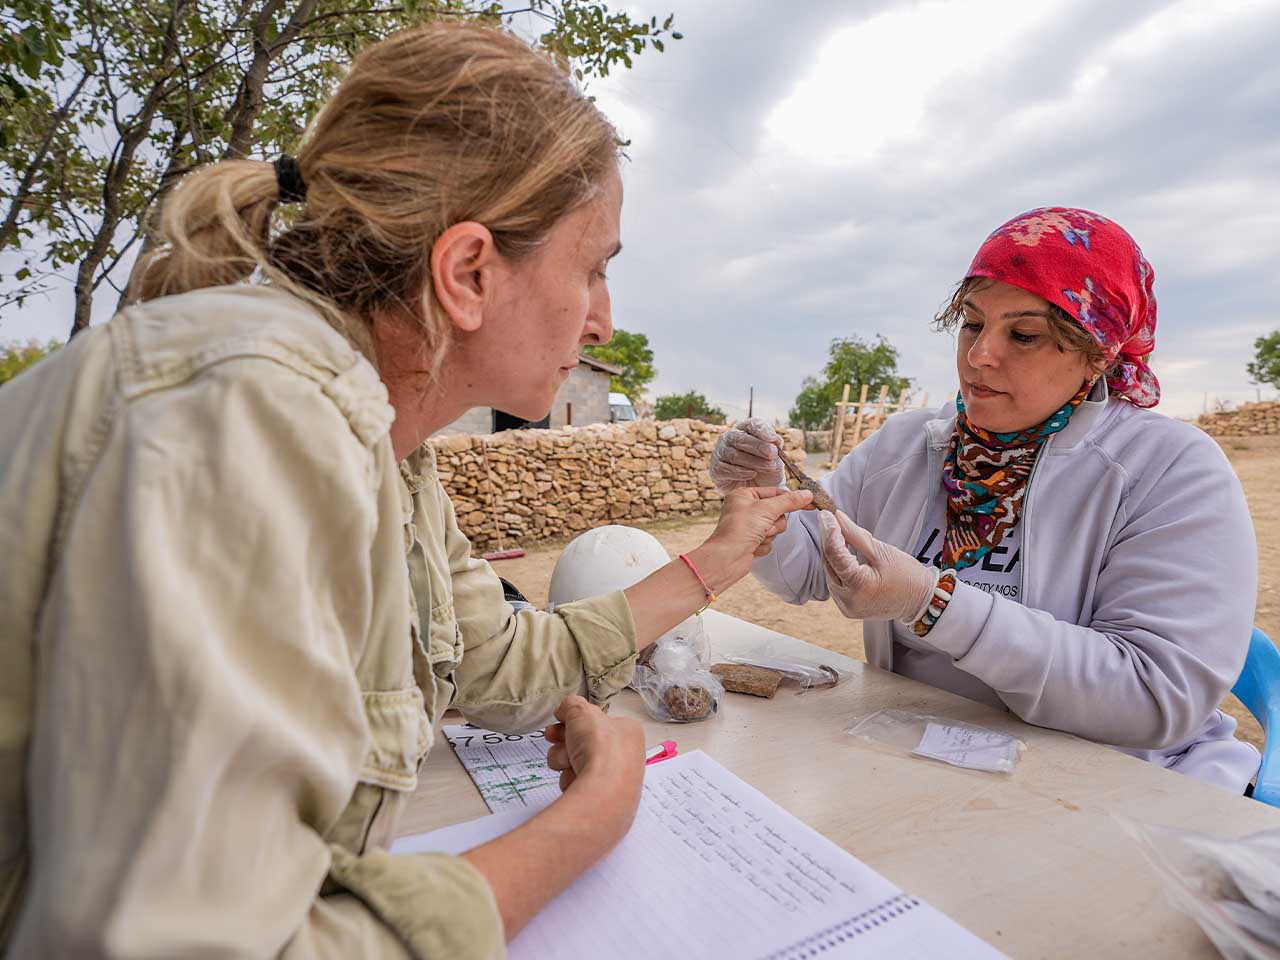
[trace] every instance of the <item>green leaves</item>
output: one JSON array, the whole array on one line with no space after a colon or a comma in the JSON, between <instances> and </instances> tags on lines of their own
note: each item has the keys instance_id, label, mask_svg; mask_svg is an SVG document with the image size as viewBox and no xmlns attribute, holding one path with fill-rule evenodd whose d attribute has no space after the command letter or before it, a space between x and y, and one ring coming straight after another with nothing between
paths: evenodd
<instances>
[{"instance_id":1,"label":"green leaves","mask_svg":"<svg viewBox=\"0 0 1280 960\"><path fill-rule=\"evenodd\" d=\"M833 418L833 406L834 402L831 398L831 391L825 382L810 376L804 379L801 391L797 396L789 413L789 420L792 425L804 430L818 430L827 428Z\"/></svg>"},{"instance_id":2,"label":"green leaves","mask_svg":"<svg viewBox=\"0 0 1280 960\"><path fill-rule=\"evenodd\" d=\"M629 14L611 12L607 4L585 0L532 0L529 10L552 24L539 38L538 43L564 65L572 61L572 76L581 81L593 76L607 77L618 64L630 69L634 58L650 48L662 53L665 49L663 38L679 40L683 36L671 30L675 15L668 15L660 26L656 15L644 20L633 20Z\"/></svg>"},{"instance_id":3,"label":"green leaves","mask_svg":"<svg viewBox=\"0 0 1280 960\"><path fill-rule=\"evenodd\" d=\"M14 140L12 110L16 105L29 99L32 91L31 81L39 81L46 65L55 68L63 63L63 43L69 39L70 27L51 1L16 0L5 21L0 21L0 118L0 151L10 145Z\"/></svg>"},{"instance_id":4,"label":"green leaves","mask_svg":"<svg viewBox=\"0 0 1280 960\"><path fill-rule=\"evenodd\" d=\"M861 384L867 384L876 395L881 385L888 385L890 395L896 398L911 385L911 380L898 375L898 351L880 334L872 342L857 336L833 339L829 345L829 357L820 378L806 377L789 415L792 425L807 430L827 429L832 425L835 405L842 395L844 384L849 384L857 396Z\"/></svg>"},{"instance_id":5,"label":"green leaves","mask_svg":"<svg viewBox=\"0 0 1280 960\"><path fill-rule=\"evenodd\" d=\"M1255 359L1246 366L1252 382L1280 388L1280 329L1267 335L1259 337L1255 340Z\"/></svg>"},{"instance_id":6,"label":"green leaves","mask_svg":"<svg viewBox=\"0 0 1280 960\"><path fill-rule=\"evenodd\" d=\"M646 335L633 333L615 328L612 339L606 345L586 345L583 352L604 362L622 368L622 374L611 377L611 390L625 393L634 404L639 401L645 389L657 374L652 364L654 358Z\"/></svg>"},{"instance_id":7,"label":"green leaves","mask_svg":"<svg viewBox=\"0 0 1280 960\"><path fill-rule=\"evenodd\" d=\"M0 386L12 379L24 370L55 351L63 345L57 341L50 341L43 345L35 341L31 341L24 343L16 343L0 344Z\"/></svg>"},{"instance_id":8,"label":"green leaves","mask_svg":"<svg viewBox=\"0 0 1280 960\"><path fill-rule=\"evenodd\" d=\"M23 2L13 3L11 25L0 26L0 70L8 80L13 78L12 68L16 68L32 80L38 80L46 63L57 68L63 61L62 45L70 36L70 26L52 2Z\"/></svg>"},{"instance_id":9,"label":"green leaves","mask_svg":"<svg viewBox=\"0 0 1280 960\"><path fill-rule=\"evenodd\" d=\"M719 408L710 405L704 395L696 391L691 391L687 393L668 395L658 398L655 404L655 417L659 420L666 420L682 418L692 418L715 424L723 424L726 420L726 414Z\"/></svg>"}]
</instances>

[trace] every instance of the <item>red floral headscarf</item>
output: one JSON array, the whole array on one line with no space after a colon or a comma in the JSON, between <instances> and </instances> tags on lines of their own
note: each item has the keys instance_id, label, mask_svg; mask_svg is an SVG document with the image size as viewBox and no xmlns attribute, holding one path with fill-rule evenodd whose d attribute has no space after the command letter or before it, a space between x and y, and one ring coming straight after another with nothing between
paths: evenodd
<instances>
[{"instance_id":1,"label":"red floral headscarf","mask_svg":"<svg viewBox=\"0 0 1280 960\"><path fill-rule=\"evenodd\" d=\"M1111 391L1140 407L1153 407L1161 396L1158 380L1146 362L1155 345L1157 306L1153 290L1154 271L1133 239L1119 225L1099 215L1077 208L1047 207L1023 213L998 228L983 242L965 277L990 277L1040 296L1072 315L1103 346L1109 362L1121 361L1107 380Z\"/></svg>"}]
</instances>

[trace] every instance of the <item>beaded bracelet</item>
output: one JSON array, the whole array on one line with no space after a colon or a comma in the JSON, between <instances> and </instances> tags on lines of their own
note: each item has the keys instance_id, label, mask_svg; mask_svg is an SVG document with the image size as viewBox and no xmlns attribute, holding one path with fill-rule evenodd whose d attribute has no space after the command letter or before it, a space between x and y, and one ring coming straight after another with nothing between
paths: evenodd
<instances>
[{"instance_id":1,"label":"beaded bracelet","mask_svg":"<svg viewBox=\"0 0 1280 960\"><path fill-rule=\"evenodd\" d=\"M710 607L713 602L718 599L716 594L712 591L690 558L685 554L680 554L679 559L683 561L694 575L702 587L706 596L707 601L705 605L696 612L697 616L701 614Z\"/></svg>"},{"instance_id":2,"label":"beaded bracelet","mask_svg":"<svg viewBox=\"0 0 1280 960\"><path fill-rule=\"evenodd\" d=\"M940 574L933 591L933 595L920 618L910 627L916 636L924 637L938 620L947 606L954 592L957 582L957 575L955 569L947 569Z\"/></svg>"}]
</instances>

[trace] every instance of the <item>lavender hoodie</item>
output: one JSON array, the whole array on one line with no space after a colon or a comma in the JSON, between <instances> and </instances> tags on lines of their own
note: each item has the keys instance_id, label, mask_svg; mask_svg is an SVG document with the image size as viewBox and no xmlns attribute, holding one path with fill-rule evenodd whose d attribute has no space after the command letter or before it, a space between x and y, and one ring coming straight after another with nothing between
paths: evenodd
<instances>
[{"instance_id":1,"label":"lavender hoodie","mask_svg":"<svg viewBox=\"0 0 1280 960\"><path fill-rule=\"evenodd\" d=\"M1021 520L1021 603L962 583L926 641L991 690L1001 703L1028 723L1063 730L1241 793L1258 768L1258 751L1233 737L1236 722L1216 709L1243 668L1254 612L1258 581L1255 537L1241 485L1217 444L1195 427L1110 397L1101 381L1062 431L1050 437L1036 460ZM953 404L939 410L898 413L843 460L822 484L846 513L880 540L914 552L956 420ZM770 590L792 604L829 598L815 513L796 515L769 555L754 562L754 573ZM892 622L864 621L867 661L882 669L893 670Z\"/></svg>"}]
</instances>

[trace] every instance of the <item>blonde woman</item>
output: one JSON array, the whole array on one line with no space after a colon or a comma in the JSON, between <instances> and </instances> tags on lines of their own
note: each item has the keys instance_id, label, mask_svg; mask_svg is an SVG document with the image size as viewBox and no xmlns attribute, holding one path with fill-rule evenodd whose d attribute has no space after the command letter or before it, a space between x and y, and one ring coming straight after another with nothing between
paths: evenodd
<instances>
[{"instance_id":1,"label":"blonde woman","mask_svg":"<svg viewBox=\"0 0 1280 960\"><path fill-rule=\"evenodd\" d=\"M548 62L508 35L479 27L437 26L402 33L364 52L315 122L295 160L222 162L189 175L165 207L163 247L135 273L136 304L3 389L0 408L0 951L15 956L487 957L626 832L638 802L644 749L638 724L606 717L598 708L629 681L638 650L742 576L808 496L749 491L728 496L717 531L684 563L671 564L625 592L559 607L554 615L510 610L495 572L471 555L424 439L474 405L492 405L533 420L544 416L583 345L611 337L606 265L619 248L618 138L606 119ZM384 850L446 706L504 730L536 728L554 717L551 765L562 772L563 798L520 829L462 856L389 857ZM294 212L284 232L272 227L282 202Z\"/></svg>"}]
</instances>

